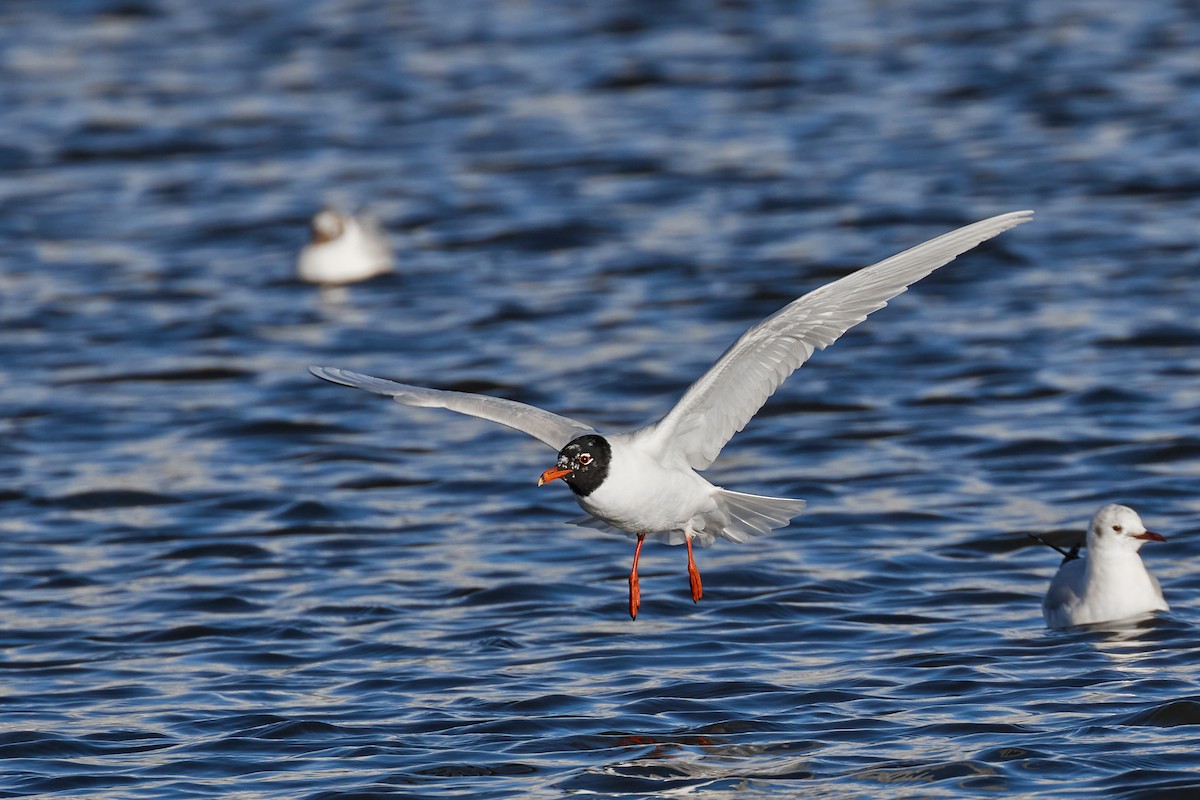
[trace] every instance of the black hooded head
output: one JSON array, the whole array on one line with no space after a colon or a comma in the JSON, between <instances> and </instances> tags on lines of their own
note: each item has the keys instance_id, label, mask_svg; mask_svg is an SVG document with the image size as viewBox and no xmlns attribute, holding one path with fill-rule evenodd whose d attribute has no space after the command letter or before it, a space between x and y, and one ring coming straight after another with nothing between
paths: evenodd
<instances>
[{"instance_id":1,"label":"black hooded head","mask_svg":"<svg viewBox=\"0 0 1200 800\"><path fill-rule=\"evenodd\" d=\"M563 480L577 496L586 497L596 490L607 477L611 460L611 446L601 435L590 434L576 438L563 447L559 454L557 464L558 468L572 470Z\"/></svg>"}]
</instances>

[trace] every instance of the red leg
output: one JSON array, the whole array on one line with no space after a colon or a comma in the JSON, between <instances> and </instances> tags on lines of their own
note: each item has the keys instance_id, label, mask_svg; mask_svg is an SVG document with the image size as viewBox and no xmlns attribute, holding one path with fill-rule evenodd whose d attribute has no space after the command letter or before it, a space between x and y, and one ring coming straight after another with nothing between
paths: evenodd
<instances>
[{"instance_id":1,"label":"red leg","mask_svg":"<svg viewBox=\"0 0 1200 800\"><path fill-rule=\"evenodd\" d=\"M689 580L692 598L694 602L698 602L702 595L702 588L701 577L694 560L692 546L692 537L686 536L686 542L688 557L688 568Z\"/></svg>"},{"instance_id":2,"label":"red leg","mask_svg":"<svg viewBox=\"0 0 1200 800\"><path fill-rule=\"evenodd\" d=\"M638 609L640 605L640 589L637 570L640 553L646 534L638 534L631 572L629 578L629 610L631 618L636 620Z\"/></svg>"}]
</instances>

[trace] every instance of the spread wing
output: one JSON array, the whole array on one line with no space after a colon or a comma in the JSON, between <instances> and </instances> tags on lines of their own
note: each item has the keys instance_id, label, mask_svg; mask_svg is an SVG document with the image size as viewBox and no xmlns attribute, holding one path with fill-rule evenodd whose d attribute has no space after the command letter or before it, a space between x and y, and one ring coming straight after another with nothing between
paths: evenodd
<instances>
[{"instance_id":1,"label":"spread wing","mask_svg":"<svg viewBox=\"0 0 1200 800\"><path fill-rule=\"evenodd\" d=\"M470 393L439 390L403 384L337 368L313 366L308 369L315 376L331 382L391 397L398 403L416 407L441 408L499 423L527 434L558 450L578 436L595 432L593 428L581 422L545 411L533 406L505 399Z\"/></svg>"},{"instance_id":2,"label":"spread wing","mask_svg":"<svg viewBox=\"0 0 1200 800\"><path fill-rule=\"evenodd\" d=\"M814 290L745 332L700 379L691 385L674 408L660 421L635 433L648 445L664 454L682 456L693 469L707 469L730 438L744 427L784 380L818 349L823 349L918 280L986 240L1033 217L1031 211L1017 211L965 226Z\"/></svg>"}]
</instances>

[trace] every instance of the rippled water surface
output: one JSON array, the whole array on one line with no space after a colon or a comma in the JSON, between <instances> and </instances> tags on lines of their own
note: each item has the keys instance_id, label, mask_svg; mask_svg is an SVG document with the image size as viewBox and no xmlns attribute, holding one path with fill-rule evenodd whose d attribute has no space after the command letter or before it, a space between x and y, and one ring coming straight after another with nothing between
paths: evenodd
<instances>
[{"instance_id":1,"label":"rippled water surface","mask_svg":"<svg viewBox=\"0 0 1200 800\"><path fill-rule=\"evenodd\" d=\"M778 797L1200 797L1199 532L1200 422L1200 14L1187 2L693 2L10 0L0 7L0 796L93 798ZM772 537L697 551L707 593L691 604L682 547L646 546L640 618L624 613L631 541L565 524L579 513L564 485L533 485L554 454L530 439L470 418L409 408L311 379L305 366L323 362L413 382L514 397L616 430L656 419L741 330L814 286L973 219L1027 207L1039 216L921 283L796 374L707 474L733 489L808 498L809 511ZM1043 630L1038 604L1059 559L1023 534L1075 538L1101 503L1128 502L1171 541L1144 551L1173 608L1156 618L1063 633ZM384 223L400 258L398 274L325 293L291 278L309 215L324 202L368 206Z\"/></svg>"}]
</instances>

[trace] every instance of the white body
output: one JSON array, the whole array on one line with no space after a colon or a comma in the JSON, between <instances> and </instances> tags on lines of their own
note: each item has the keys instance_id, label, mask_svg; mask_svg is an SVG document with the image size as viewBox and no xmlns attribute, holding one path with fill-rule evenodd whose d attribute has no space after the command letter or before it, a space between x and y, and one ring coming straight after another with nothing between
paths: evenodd
<instances>
[{"instance_id":1,"label":"white body","mask_svg":"<svg viewBox=\"0 0 1200 800\"><path fill-rule=\"evenodd\" d=\"M717 488L685 465L673 468L662 463L638 444L636 437L629 435L613 435L608 437L612 448L612 460L608 477L596 491L586 497L578 498L579 505L592 516L626 532L669 532L681 526L696 533L713 528L704 521L718 509L714 497Z\"/></svg>"},{"instance_id":2,"label":"white body","mask_svg":"<svg viewBox=\"0 0 1200 800\"><path fill-rule=\"evenodd\" d=\"M652 535L671 544L709 544L719 537L739 542L784 526L805 507L804 500L747 495L714 486L697 473L709 467L729 439L745 426L780 384L816 351L825 348L913 284L976 245L1030 219L1033 212L1014 212L964 226L809 292L743 333L662 419L632 432L607 435L610 463L601 483L576 499L589 516L575 522L602 529L612 527L633 535ZM560 452L579 437L597 434L588 424L506 399L406 385L334 368L310 367L313 374L326 380L390 396L403 405L443 408L489 420L523 431ZM555 477L576 473L574 469L563 469Z\"/></svg>"},{"instance_id":3,"label":"white body","mask_svg":"<svg viewBox=\"0 0 1200 800\"><path fill-rule=\"evenodd\" d=\"M393 267L393 255L382 234L373 224L332 209L324 209L315 216L312 225L314 237L300 252L297 267L298 277L307 282L325 284L342 284L360 281L391 271Z\"/></svg>"},{"instance_id":4,"label":"white body","mask_svg":"<svg viewBox=\"0 0 1200 800\"><path fill-rule=\"evenodd\" d=\"M784 526L806 506L805 500L738 493L712 484L685 463L673 463L656 452L652 441L643 430L634 433L611 435L612 461L608 477L598 489L586 497L575 497L580 506L589 516L574 520L575 524L634 536L643 533L668 544L679 545L690 539L699 546L708 547L718 538L741 542Z\"/></svg>"},{"instance_id":5,"label":"white body","mask_svg":"<svg viewBox=\"0 0 1200 800\"><path fill-rule=\"evenodd\" d=\"M1139 516L1130 508L1114 504L1100 508L1089 526L1087 537L1087 557L1070 560L1062 565L1052 581L1043 603L1043 614L1047 626L1055 629L1126 619L1169 608L1157 580L1147 571L1138 551L1147 532Z\"/></svg>"}]
</instances>

